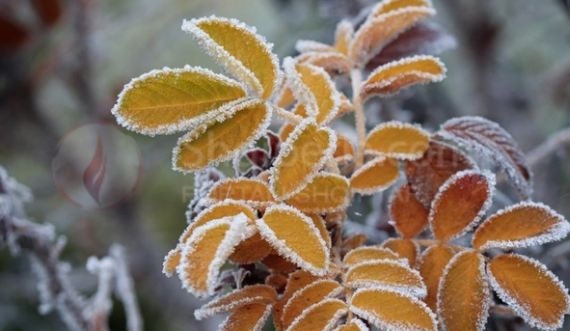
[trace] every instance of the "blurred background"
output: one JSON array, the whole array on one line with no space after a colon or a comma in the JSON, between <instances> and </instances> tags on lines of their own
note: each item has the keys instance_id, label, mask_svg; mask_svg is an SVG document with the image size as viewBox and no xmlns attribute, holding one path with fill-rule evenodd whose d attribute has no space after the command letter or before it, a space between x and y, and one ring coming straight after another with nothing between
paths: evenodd
<instances>
[{"instance_id":1,"label":"blurred background","mask_svg":"<svg viewBox=\"0 0 570 331\"><path fill-rule=\"evenodd\" d=\"M343 18L359 19L373 0L233 0L0 0L0 163L14 177L33 190L35 201L27 206L29 215L35 221L52 223L69 241L61 257L73 266L70 275L72 283L85 296L94 293L98 280L84 269L88 256L105 256L111 243L119 243L126 247L146 330L214 330L221 320L215 318L200 322L194 320L192 311L202 304L183 289L176 277L166 278L161 272L162 258L176 243L186 224L184 213L193 193L193 178L171 170L171 152L178 135L150 138L120 129L136 141L142 158L142 175L136 191L128 201L117 208L105 211L88 211L75 206L59 193L52 176L52 163L58 144L64 136L78 126L91 121L116 122L110 112L122 87L132 78L156 68L190 65L206 67L218 72L219 68L180 27L183 19L212 15L234 17L254 27L274 45L274 50L281 58L296 54L294 46L297 39L311 39L331 43L336 23ZM500 123L528 154L535 173L534 200L544 202L570 219L570 143L570 102L570 2L563 0L498 0L494 1L432 0L439 14L432 20L439 25L440 33L429 52L439 52L448 69L448 78L439 84L415 88L382 102L382 107L372 104L367 111L373 122L395 118L420 123L431 130L453 116L479 115ZM35 277L25 257L12 255L5 249L0 252L0 330L64 330L57 314L40 315ZM570 284L569 244L558 243L549 248L531 250L530 254L546 262L566 284ZM386 214L382 212L383 202L375 200L365 211L381 211L353 219L385 231ZM528 330L519 319L506 319L488 324L488 330ZM110 330L125 330L125 315L117 301L110 317ZM570 330L570 324L567 320L564 330ZM517 197L507 192L506 199Z\"/></svg>"}]
</instances>

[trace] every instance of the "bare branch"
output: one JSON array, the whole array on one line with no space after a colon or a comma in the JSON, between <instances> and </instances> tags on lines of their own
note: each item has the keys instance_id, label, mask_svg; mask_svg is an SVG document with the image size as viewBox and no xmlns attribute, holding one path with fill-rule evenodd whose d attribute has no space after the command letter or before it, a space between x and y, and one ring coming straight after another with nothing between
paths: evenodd
<instances>
[{"instance_id":1,"label":"bare branch","mask_svg":"<svg viewBox=\"0 0 570 331\"><path fill-rule=\"evenodd\" d=\"M558 151L565 146L570 144L570 127L558 132L552 135L545 141L527 154L527 159L529 164L534 167L547 160L550 155Z\"/></svg>"}]
</instances>

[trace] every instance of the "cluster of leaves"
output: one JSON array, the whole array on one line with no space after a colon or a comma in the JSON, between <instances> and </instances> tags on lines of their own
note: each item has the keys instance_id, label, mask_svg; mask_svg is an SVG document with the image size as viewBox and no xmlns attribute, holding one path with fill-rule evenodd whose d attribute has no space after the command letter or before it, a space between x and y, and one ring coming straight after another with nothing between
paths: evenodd
<instances>
[{"instance_id":1,"label":"cluster of leaves","mask_svg":"<svg viewBox=\"0 0 570 331\"><path fill-rule=\"evenodd\" d=\"M165 259L164 271L168 276L176 272L186 289L198 297L221 295L227 288L228 269L233 264L233 291L215 299L194 313L198 320L218 313L233 312L219 330L260 330L272 311L276 330L368 330L372 325L383 330L436 330L439 325L450 331L483 330L493 300L489 288L493 287L499 298L530 324L543 329L557 328L570 307L567 291L550 271L537 261L517 254L489 254L490 249L508 250L560 240L570 231L570 226L563 217L540 203L522 202L498 212L478 225L491 205L495 185L493 173L480 169L463 151L473 151L489 157L503 168L525 201L531 196L532 174L514 140L500 126L481 118L464 117L448 121L433 135L416 125L391 121L366 132L363 105L369 98L389 95L413 84L441 81L445 75L445 67L435 56L412 56L368 70L379 54L402 34L436 12L428 0L385 0L373 8L364 23L356 27L346 20L338 24L334 45L302 40L296 45L301 55L283 60L282 68L268 43L252 29L235 20L212 17L185 21L182 27L237 80L200 68L166 69L153 71L133 80L123 91L113 111L119 123L136 132L151 135L191 130L179 140L172 157L175 170L191 173L230 159L237 165L237 178L224 179L211 171L206 192L197 192L201 202L192 204L187 227L176 246ZM408 181L397 190L391 200L391 221L401 238L392 238L377 246L363 246L364 236L342 238L342 223L347 219L346 210L355 194L370 195L384 190L398 181L402 168ZM355 114L358 137L356 148L348 138L331 129L331 124L347 113ZM274 114L286 120L278 135L267 130ZM476 228L471 245L450 243ZM243 173L239 168L244 157L252 167ZM348 97L338 88L343 84L353 86ZM254 146L265 135L267 150Z\"/></svg>"}]
</instances>

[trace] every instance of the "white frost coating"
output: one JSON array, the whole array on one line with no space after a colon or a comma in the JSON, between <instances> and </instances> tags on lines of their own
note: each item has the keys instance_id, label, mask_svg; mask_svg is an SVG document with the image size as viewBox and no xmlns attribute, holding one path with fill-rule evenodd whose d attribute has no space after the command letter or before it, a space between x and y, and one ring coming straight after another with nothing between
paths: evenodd
<instances>
[{"instance_id":1,"label":"white frost coating","mask_svg":"<svg viewBox=\"0 0 570 331\"><path fill-rule=\"evenodd\" d=\"M357 189L351 186L351 190L362 195L371 195L382 191L386 189L395 183L396 183L400 176L399 174L396 178L388 182L383 185L374 186L364 189ZM351 179L354 179L387 160L385 156L378 156L378 157L368 162L352 174Z\"/></svg>"},{"instance_id":2,"label":"white frost coating","mask_svg":"<svg viewBox=\"0 0 570 331\"><path fill-rule=\"evenodd\" d=\"M378 125L372 130L368 134L368 140L374 134L379 131L387 129L396 129L400 130L405 129L413 129L419 132L423 136L429 140L430 134L426 131L418 124L414 124L397 121L388 121L390 122L385 122ZM368 155L369 154L394 158L405 160L416 160L422 157L425 151L417 152L414 154L406 153L380 152L369 149L365 151Z\"/></svg>"},{"instance_id":3,"label":"white frost coating","mask_svg":"<svg viewBox=\"0 0 570 331\"><path fill-rule=\"evenodd\" d=\"M245 297L238 300L232 301L227 304L219 305L219 302L226 300L226 298L230 297L242 291L251 286L247 286L240 289L236 289L219 298L209 302L205 305L198 309L194 311L194 315L197 320L201 320L215 315L232 311L239 307L241 307L250 304L261 304L266 298L262 296L255 296Z\"/></svg>"},{"instance_id":4,"label":"white frost coating","mask_svg":"<svg viewBox=\"0 0 570 331\"><path fill-rule=\"evenodd\" d=\"M294 59L290 57L286 57L283 62L283 66L285 74L287 78L287 83L293 93L294 97L306 106L306 111L309 117L315 118L318 113L318 104L316 98L309 88L309 87L304 84L302 80L302 75L297 71L296 67L297 63Z\"/></svg>"},{"instance_id":5,"label":"white frost coating","mask_svg":"<svg viewBox=\"0 0 570 331\"><path fill-rule=\"evenodd\" d=\"M177 268L177 272L183 284L183 288L187 289L191 293L198 297L202 297L214 294L215 285L222 266L233 252L236 246L242 241L251 236L249 227L247 226L249 219L243 213L238 215L230 217L225 217L208 223L195 229L187 244L183 245L183 250L180 263ZM208 268L207 286L208 290L204 292L195 288L184 280L189 276L186 270L188 265L192 265L192 261L188 261L187 257L199 248L192 244L199 241L211 230L224 224L230 225L230 229L226 233L224 238L216 251L216 256L211 262Z\"/></svg>"},{"instance_id":6,"label":"white frost coating","mask_svg":"<svg viewBox=\"0 0 570 331\"><path fill-rule=\"evenodd\" d=\"M173 256L176 254L181 254L183 249L183 245L179 244L177 244L177 245L174 249L170 250L168 254L165 257L163 263L163 267L162 271L167 277L171 277L174 273L172 272L167 271L168 262L171 258Z\"/></svg>"},{"instance_id":7,"label":"white frost coating","mask_svg":"<svg viewBox=\"0 0 570 331\"><path fill-rule=\"evenodd\" d=\"M343 282L348 286L354 288L370 288L383 289L388 291L401 293L407 296L411 296L420 298L424 298L427 294L427 288L420 274L417 270L410 268L406 263L405 265L398 261L390 260L374 260L372 261L364 261L351 266L345 274L344 273ZM351 281L347 281L355 271L364 266L373 266L376 265L386 265L397 268L405 268L409 275L405 276L401 275L404 281L412 282L416 282L420 284L420 286L413 286L386 282L379 279L356 279Z\"/></svg>"},{"instance_id":8,"label":"white frost coating","mask_svg":"<svg viewBox=\"0 0 570 331\"><path fill-rule=\"evenodd\" d=\"M483 287L484 294L488 299L487 301L474 303L481 307L481 313L477 320L477 330L481 331L485 329L485 325L489 315L489 311L492 299L489 287L487 283L488 279L485 269L485 261L482 255L478 254L479 264L478 269L479 273L478 277L486 284ZM439 281L438 288L439 290L437 294L437 316L444 327L445 325L445 321L442 314L441 301L442 301L441 292L444 285L445 279L456 262L460 258L464 255L474 251L468 250L455 254L446 266Z\"/></svg>"},{"instance_id":9,"label":"white frost coating","mask_svg":"<svg viewBox=\"0 0 570 331\"><path fill-rule=\"evenodd\" d=\"M370 330L365 323L361 320L357 318L353 317L351 320L351 322L343 325L338 326L334 331L340 331L341 327L342 327L345 325L353 324L357 326L360 331L370 331Z\"/></svg>"},{"instance_id":10,"label":"white frost coating","mask_svg":"<svg viewBox=\"0 0 570 331\"><path fill-rule=\"evenodd\" d=\"M285 141L281 143L281 147L279 155L275 160L273 166L270 170L270 183L269 187L274 197L278 197L282 199L287 199L303 190L306 186L312 182L320 169L322 169L328 159L332 158L337 144L337 137L332 129L325 127L318 128L319 131L326 131L329 136L329 146L323 151L323 155L315 165L311 173L307 174L306 181L305 183L286 195L279 197L275 190L275 184L279 177L279 173L276 169L282 165L283 159L291 153L293 149L293 142L297 140L302 132L310 125L317 126L313 118L307 118L302 121L289 135Z\"/></svg>"},{"instance_id":11,"label":"white frost coating","mask_svg":"<svg viewBox=\"0 0 570 331\"><path fill-rule=\"evenodd\" d=\"M211 120L207 124L201 125L194 130L179 138L176 145L173 150L172 163L172 169L187 174L202 169L186 170L177 166L177 160L181 151L181 145L192 142L206 132L208 128L215 124L216 122L221 123L232 118L236 113L259 102L257 99L250 99L231 105L233 109L218 114L218 116ZM223 155L211 159L209 165L217 166L221 162L233 159L237 155L243 150L253 147L254 143L263 135L270 124L272 116L272 108L268 103L264 103L266 110L266 115L265 117L255 132L240 146L232 150L228 151Z\"/></svg>"},{"instance_id":12,"label":"white frost coating","mask_svg":"<svg viewBox=\"0 0 570 331\"><path fill-rule=\"evenodd\" d=\"M351 250L344 256L343 261L345 264L345 266L352 266L356 264L346 264L347 260L351 258L351 256L363 251L372 251L387 252L393 254L396 259L394 260L386 258L384 259L379 259L365 260L368 261L392 261L397 262L406 267L410 267L407 259L398 258L398 255L391 250L387 248L380 247L374 246L363 246Z\"/></svg>"},{"instance_id":13,"label":"white frost coating","mask_svg":"<svg viewBox=\"0 0 570 331\"><path fill-rule=\"evenodd\" d=\"M395 2L398 2L402 0L384 0L375 5L371 11L371 15L373 16L377 16L382 11L384 7ZM420 0L423 2L423 6L416 6L418 5L404 7L406 8L421 7L433 7L433 6L430 0ZM393 11L389 11L388 13L389 13Z\"/></svg>"},{"instance_id":14,"label":"white frost coating","mask_svg":"<svg viewBox=\"0 0 570 331\"><path fill-rule=\"evenodd\" d=\"M315 52L328 52L335 51L333 47L327 44L311 40L303 40L301 39L296 42L295 46L295 50L300 53Z\"/></svg>"},{"instance_id":15,"label":"white frost coating","mask_svg":"<svg viewBox=\"0 0 570 331\"><path fill-rule=\"evenodd\" d=\"M335 302L342 303L346 308L346 303L340 300L336 299L327 299L312 305L310 307L303 311L303 313L296 318L286 330L286 331L290 331L295 329L298 324L302 323L306 316L307 316L313 311L326 304L330 302ZM328 323L324 328L318 331L328 331L333 330L337 323L340 318L348 313L348 309L344 308L345 309L340 309L336 312Z\"/></svg>"},{"instance_id":16,"label":"white frost coating","mask_svg":"<svg viewBox=\"0 0 570 331\"><path fill-rule=\"evenodd\" d=\"M434 229L433 223L434 221L434 215L442 198L443 194L460 179L467 176L478 175L482 175L486 178L487 186L486 188L487 192L487 197L481 208L475 218L461 231L450 237L448 241L456 239L462 236L473 229L479 222L491 205L493 200L493 196L495 187L495 175L487 170L471 170L464 170L456 173L446 180L439 189L431 204L430 212L428 216L428 220L432 234Z\"/></svg>"},{"instance_id":17,"label":"white frost coating","mask_svg":"<svg viewBox=\"0 0 570 331\"><path fill-rule=\"evenodd\" d=\"M230 203L237 203L244 204L249 207L254 208L264 208L272 204L274 201L263 201L247 200L243 200L231 199L227 197L222 201L209 197L207 202L219 204ZM227 183L237 183L246 181L251 182L256 182L262 184L271 193L273 197L275 196L268 186L266 182L258 178L231 178L221 181L216 182L209 191L212 191L223 185L227 185Z\"/></svg>"},{"instance_id":18,"label":"white frost coating","mask_svg":"<svg viewBox=\"0 0 570 331\"><path fill-rule=\"evenodd\" d=\"M501 287L491 271L490 264L487 268L488 279L493 289L497 294L501 300L508 304L514 311L519 316L528 324L532 327L538 328L542 330L555 330L560 328L563 326L564 316L555 324L547 324L537 319L530 313L530 309L523 304L519 303L512 295ZM570 313L570 298L568 295L568 290L564 285L546 266L534 259L522 255L514 254L508 254L530 263L541 271L542 276L549 279L560 288L560 290L566 294L565 297L566 314Z\"/></svg>"},{"instance_id":19,"label":"white frost coating","mask_svg":"<svg viewBox=\"0 0 570 331\"><path fill-rule=\"evenodd\" d=\"M145 135L154 136L157 134L170 134L181 131L185 131L190 129L201 123L212 120L220 114L228 111L237 103L247 99L243 98L233 101L231 101L218 108L196 117L184 119L176 123L162 124L154 129L149 129L137 122L122 115L119 111L126 94L148 80L155 79L162 75L168 75L173 74L177 76L187 73L195 73L208 76L213 80L232 87L239 88L245 93L246 89L245 85L238 82L223 75L217 74L207 69L196 67L185 66L184 68L178 68L174 69L166 67L162 69L153 70L138 77L132 79L129 83L125 85L118 97L118 99L111 111L116 118L119 124L129 130Z\"/></svg>"},{"instance_id":20,"label":"white frost coating","mask_svg":"<svg viewBox=\"0 0 570 331\"><path fill-rule=\"evenodd\" d=\"M353 305L352 300L349 303L349 309L354 313L365 320L366 320L378 328L385 331L436 331L437 327L437 317L428 307L424 302L414 297L397 292L381 289L360 289L355 292L353 298L361 292L376 292L383 293L388 292L407 299L413 304L420 307L424 312L428 314L432 322L433 327L429 329L423 329L414 324L405 321L392 323L384 320L380 317L364 309L359 308Z\"/></svg>"},{"instance_id":21,"label":"white frost coating","mask_svg":"<svg viewBox=\"0 0 570 331\"><path fill-rule=\"evenodd\" d=\"M543 244L562 240L567 236L570 231L570 223L561 215L545 204L538 202L520 202L501 210L484 221L475 233L477 233L492 222L497 222L496 218L514 211L520 208L536 208L546 210L550 217L556 218L559 221L551 227L545 232L535 236L522 239L510 240L490 240L480 247L480 250L483 251L494 248L505 249L511 249L542 245ZM523 219L519 226L524 226L525 222Z\"/></svg>"},{"instance_id":22,"label":"white frost coating","mask_svg":"<svg viewBox=\"0 0 570 331\"><path fill-rule=\"evenodd\" d=\"M286 315L287 311L298 297L318 286L324 283L335 282L336 284L336 281L328 279L320 279L309 284L297 291L291 296L285 305L282 310L282 316ZM322 300L329 298L333 298L337 297L344 292L344 288L338 283L338 287L333 290L326 295L324 297Z\"/></svg>"},{"instance_id":23,"label":"white frost coating","mask_svg":"<svg viewBox=\"0 0 570 331\"><path fill-rule=\"evenodd\" d=\"M271 94L272 96L280 85L281 77L281 72L279 69L279 61L276 55L272 53L273 44L268 42L264 37L257 34L256 28L247 25L235 19L231 19L213 16L208 17L183 21L182 30L193 36L205 52L216 60L218 64L237 78L248 84L251 89L258 97L262 97L264 93L263 87L258 77L240 61L233 56L224 48L213 40L205 31L197 26L204 21L214 21L228 23L238 29L245 33L253 35L256 40L258 40L265 54L270 57L273 67L273 71L276 77Z\"/></svg>"},{"instance_id":24,"label":"white frost coating","mask_svg":"<svg viewBox=\"0 0 570 331\"><path fill-rule=\"evenodd\" d=\"M349 46L349 50L348 55L352 62L359 64L365 64L378 54L382 48L395 39L407 29L403 29L386 40L368 51L366 49L372 46L370 40L366 41L366 45L362 45L367 37L366 34L370 34L370 31L379 27L386 26L390 26L384 22L395 16L414 14L426 14L426 16L432 16L436 14L436 10L432 8L416 7L408 7L395 10L371 19L369 18L357 31ZM360 44L365 49L357 49L356 46ZM415 25L416 23L409 26L408 29Z\"/></svg>"},{"instance_id":25,"label":"white frost coating","mask_svg":"<svg viewBox=\"0 0 570 331\"><path fill-rule=\"evenodd\" d=\"M263 314L259 320L257 322L253 328L246 330L249 331L260 331L263 327L272 310L272 306L271 305L267 305ZM221 331L231 330L235 330L235 325L229 323L231 316L230 316L219 326L218 330ZM239 310L234 313L235 314L240 314Z\"/></svg>"},{"instance_id":26,"label":"white frost coating","mask_svg":"<svg viewBox=\"0 0 570 331\"><path fill-rule=\"evenodd\" d=\"M326 242L321 236L320 232L314 224L311 218L303 214L298 210L292 207L282 204L277 205L273 205L267 209L265 213L266 215L275 210L288 212L293 214L307 224L319 243L326 256L326 260L324 268L319 268L304 260L299 254L289 247L286 241L278 238L273 230L264 222L263 218L256 220L256 224L261 236L283 257L305 270L316 276L325 276L329 268L330 261L328 257L329 255ZM282 221L287 222L287 220Z\"/></svg>"},{"instance_id":27,"label":"white frost coating","mask_svg":"<svg viewBox=\"0 0 570 331\"><path fill-rule=\"evenodd\" d=\"M421 251L420 247L415 241L411 241L415 248L416 255L415 258L416 264L420 261L421 257ZM402 239L396 238L388 238L382 243L381 247L388 249L390 249L390 248L386 246L391 242L399 240L403 240ZM398 252L393 251L399 256ZM415 265L410 266L413 267L415 267ZM407 261L407 257L405 260Z\"/></svg>"}]
</instances>

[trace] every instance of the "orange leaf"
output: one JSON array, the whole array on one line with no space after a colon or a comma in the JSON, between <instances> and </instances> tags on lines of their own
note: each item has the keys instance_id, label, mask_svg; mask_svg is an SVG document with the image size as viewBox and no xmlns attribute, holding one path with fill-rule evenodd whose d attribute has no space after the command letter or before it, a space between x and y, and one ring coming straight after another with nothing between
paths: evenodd
<instances>
[{"instance_id":1,"label":"orange leaf","mask_svg":"<svg viewBox=\"0 0 570 331\"><path fill-rule=\"evenodd\" d=\"M286 330L289 331L314 331L316 330L329 331L333 329L340 318L348 312L346 304L342 301L337 299L327 299L311 306L304 311Z\"/></svg>"},{"instance_id":2,"label":"orange leaf","mask_svg":"<svg viewBox=\"0 0 570 331\"><path fill-rule=\"evenodd\" d=\"M338 295L343 291L343 287L338 282L331 280L319 280L310 284L298 291L290 298L285 306L284 305L282 318L283 324L283 328L286 329L293 323L295 319L299 316L308 308L314 304L318 303L326 298L334 297Z\"/></svg>"},{"instance_id":3,"label":"orange leaf","mask_svg":"<svg viewBox=\"0 0 570 331\"><path fill-rule=\"evenodd\" d=\"M264 99L268 99L279 84L279 62L276 56L272 52L272 45L267 43L265 39L257 34L255 29L233 19L212 17L184 21L182 29L193 36L204 49L230 72L235 76L249 85L258 96Z\"/></svg>"},{"instance_id":4,"label":"orange leaf","mask_svg":"<svg viewBox=\"0 0 570 331\"><path fill-rule=\"evenodd\" d=\"M346 56L340 53L336 52L308 52L302 54L296 58L297 62L302 63L306 63L322 68L332 77L348 73L351 69L351 65Z\"/></svg>"},{"instance_id":5,"label":"orange leaf","mask_svg":"<svg viewBox=\"0 0 570 331\"><path fill-rule=\"evenodd\" d=\"M413 192L410 184L405 184L399 188L391 199L390 210L392 224L400 235L405 239L413 238L414 237L421 233L428 223L428 216L429 212L416 197Z\"/></svg>"},{"instance_id":6,"label":"orange leaf","mask_svg":"<svg viewBox=\"0 0 570 331\"><path fill-rule=\"evenodd\" d=\"M433 6L426 0L384 0L377 4L372 10L371 17L375 17L395 11L412 7L420 7L429 8Z\"/></svg>"},{"instance_id":7,"label":"orange leaf","mask_svg":"<svg viewBox=\"0 0 570 331\"><path fill-rule=\"evenodd\" d=\"M437 330L436 317L424 303L414 297L408 296L401 293L389 291L381 289L364 289L356 292L349 304L350 310L362 318L373 324L377 328L388 331L411 330L420 331Z\"/></svg>"},{"instance_id":8,"label":"orange leaf","mask_svg":"<svg viewBox=\"0 0 570 331\"><path fill-rule=\"evenodd\" d=\"M432 209L429 216L430 225L435 238L441 241L447 241L452 240L461 236L473 228L491 205L494 186L494 175L488 172L484 173L476 171L466 170L458 173L449 178L440 188L432 204Z\"/></svg>"},{"instance_id":9,"label":"orange leaf","mask_svg":"<svg viewBox=\"0 0 570 331\"><path fill-rule=\"evenodd\" d=\"M398 261L390 260L378 260L372 261L362 262L349 268L345 276L344 282L347 286L355 288L359 287L374 288L380 288L392 291L400 292L404 294L419 297L424 297L427 293L426 287L419 273Z\"/></svg>"},{"instance_id":10,"label":"orange leaf","mask_svg":"<svg viewBox=\"0 0 570 331\"><path fill-rule=\"evenodd\" d=\"M214 201L223 201L232 200L242 202L257 208L267 206L275 201L267 184L260 180L244 178L236 178L234 179L226 179L215 184L211 189L208 197Z\"/></svg>"},{"instance_id":11,"label":"orange leaf","mask_svg":"<svg viewBox=\"0 0 570 331\"><path fill-rule=\"evenodd\" d=\"M397 254L400 258L404 258L408 260L410 266L414 267L419 258L420 250L419 246L413 241L405 239L391 238L383 242L382 246L389 249Z\"/></svg>"},{"instance_id":12,"label":"orange leaf","mask_svg":"<svg viewBox=\"0 0 570 331\"><path fill-rule=\"evenodd\" d=\"M248 218L242 214L224 218L218 220L212 221L195 229L193 234L183 246L184 247L180 263L177 270L184 287L190 292L199 297L214 294L215 286L219 274L219 270L233 251L234 247L240 242L251 235L251 231L248 227Z\"/></svg>"},{"instance_id":13,"label":"orange leaf","mask_svg":"<svg viewBox=\"0 0 570 331\"><path fill-rule=\"evenodd\" d=\"M342 251L344 252L348 252L363 245L366 241L367 239L366 235L362 234L358 234L344 240L342 244Z\"/></svg>"},{"instance_id":14,"label":"orange leaf","mask_svg":"<svg viewBox=\"0 0 570 331\"><path fill-rule=\"evenodd\" d=\"M434 9L429 7L410 7L390 12L374 17L370 17L357 31L350 45L348 55L352 62L358 64L363 65L376 56L384 46L394 39L402 32L411 27L423 19L436 13Z\"/></svg>"},{"instance_id":15,"label":"orange leaf","mask_svg":"<svg viewBox=\"0 0 570 331\"><path fill-rule=\"evenodd\" d=\"M542 264L535 260L521 255L509 254L496 257L487 267L491 285L501 299L506 303L531 326L546 330L557 329L563 326L563 317L570 311L570 301L567 290L557 277Z\"/></svg>"},{"instance_id":16,"label":"orange leaf","mask_svg":"<svg viewBox=\"0 0 570 331\"><path fill-rule=\"evenodd\" d=\"M333 155L336 162L340 164L352 161L355 152L352 144L348 138L338 133L337 134L337 144L336 149Z\"/></svg>"},{"instance_id":17,"label":"orange leaf","mask_svg":"<svg viewBox=\"0 0 570 331\"><path fill-rule=\"evenodd\" d=\"M366 140L365 147L366 152L376 155L382 155L388 157L411 160L420 158L427 149L429 141L429 134L422 129L411 124L393 121L380 124L370 132Z\"/></svg>"},{"instance_id":18,"label":"orange leaf","mask_svg":"<svg viewBox=\"0 0 570 331\"><path fill-rule=\"evenodd\" d=\"M321 173L316 175L311 183L298 193L294 195L286 201L288 204L306 213L327 213L339 210L344 208L349 204L348 195L349 184L347 179L342 176L330 173Z\"/></svg>"},{"instance_id":19,"label":"orange leaf","mask_svg":"<svg viewBox=\"0 0 570 331\"><path fill-rule=\"evenodd\" d=\"M276 197L283 199L289 198L304 189L313 179L324 164L326 160L331 157L336 147L336 137L330 128L318 128L315 122L310 119L307 119L297 126L287 139L281 146L281 152L275 161L272 175L270 179L270 186Z\"/></svg>"},{"instance_id":20,"label":"orange leaf","mask_svg":"<svg viewBox=\"0 0 570 331\"><path fill-rule=\"evenodd\" d=\"M271 305L251 304L242 307L236 310L233 314L229 316L219 328L218 331L260 331L264 325L271 312Z\"/></svg>"},{"instance_id":21,"label":"orange leaf","mask_svg":"<svg viewBox=\"0 0 570 331\"><path fill-rule=\"evenodd\" d=\"M284 205L273 205L267 209L262 219L257 220L256 223L263 238L266 240L283 256L300 267L316 275L325 275L329 265L329 250L319 231L310 218L304 215L294 208Z\"/></svg>"},{"instance_id":22,"label":"orange leaf","mask_svg":"<svg viewBox=\"0 0 570 331\"><path fill-rule=\"evenodd\" d=\"M210 120L221 114L229 112L235 105L237 100L243 100L247 95L245 88L242 84L226 77L201 68L187 67L183 69L171 69L155 70L134 79L124 87L112 112L117 118L117 122L130 130L149 135L173 133L173 132L186 130Z\"/></svg>"},{"instance_id":23,"label":"orange leaf","mask_svg":"<svg viewBox=\"0 0 570 331\"><path fill-rule=\"evenodd\" d=\"M284 290L287 284L288 280L283 274L273 273L268 276L267 276L265 280L265 284L275 289L280 293Z\"/></svg>"},{"instance_id":24,"label":"orange leaf","mask_svg":"<svg viewBox=\"0 0 570 331\"><path fill-rule=\"evenodd\" d=\"M362 85L360 94L363 102L373 96L386 96L397 92L404 88L408 87L415 84L423 84L433 82L439 82L445 78L446 69L443 63L438 59L433 56L415 56L402 59L398 61L394 61L379 67L372 72L367 80Z\"/></svg>"},{"instance_id":25,"label":"orange leaf","mask_svg":"<svg viewBox=\"0 0 570 331\"><path fill-rule=\"evenodd\" d=\"M436 246L432 246L424 251L419 264L419 271L427 288L427 295L424 300L424 301L432 311L436 311L437 307L437 299L439 284L445 268L455 253L453 249L445 245L440 245Z\"/></svg>"},{"instance_id":26,"label":"orange leaf","mask_svg":"<svg viewBox=\"0 0 570 331\"><path fill-rule=\"evenodd\" d=\"M296 126L290 123L286 123L281 127L279 135L281 139L281 141L285 141L294 130L295 130ZM294 107L292 111L295 115L299 115L303 118L307 118L308 116L305 107L302 103L297 103Z\"/></svg>"},{"instance_id":27,"label":"orange leaf","mask_svg":"<svg viewBox=\"0 0 570 331\"><path fill-rule=\"evenodd\" d=\"M522 202L500 211L483 222L474 234L473 241L474 248L481 250L485 250L493 248L512 249L538 245L560 240L566 237L570 229L570 224L560 215L544 204L531 202Z\"/></svg>"},{"instance_id":28,"label":"orange leaf","mask_svg":"<svg viewBox=\"0 0 570 331\"><path fill-rule=\"evenodd\" d=\"M335 331L370 331L367 325L359 319L353 317L350 322L344 325L340 325Z\"/></svg>"},{"instance_id":29,"label":"orange leaf","mask_svg":"<svg viewBox=\"0 0 570 331\"><path fill-rule=\"evenodd\" d=\"M173 150L173 169L184 172L200 170L213 163L229 160L242 150L253 144L265 131L269 125L271 117L271 108L259 100L249 100L234 106L231 113L225 114L197 128L179 139L177 147Z\"/></svg>"},{"instance_id":30,"label":"orange leaf","mask_svg":"<svg viewBox=\"0 0 570 331\"><path fill-rule=\"evenodd\" d=\"M295 101L295 99L292 91L290 87L287 85L285 80L284 80L281 85L280 90L279 88L278 92L275 97L275 103L278 107L283 108L287 108L292 105Z\"/></svg>"},{"instance_id":31,"label":"orange leaf","mask_svg":"<svg viewBox=\"0 0 570 331\"><path fill-rule=\"evenodd\" d=\"M464 251L454 256L444 270L443 275L439 287L438 300L437 304L440 321L447 331L480 331L484 330L489 308L490 294L488 282L485 270L485 261L483 256L474 251Z\"/></svg>"},{"instance_id":32,"label":"orange leaf","mask_svg":"<svg viewBox=\"0 0 570 331\"><path fill-rule=\"evenodd\" d=\"M387 158L380 156L370 161L353 173L350 179L350 186L352 191L364 195L369 195L377 193L387 188L396 182L399 176L398 160Z\"/></svg>"},{"instance_id":33,"label":"orange leaf","mask_svg":"<svg viewBox=\"0 0 570 331\"><path fill-rule=\"evenodd\" d=\"M345 55L349 54L348 53L350 44L352 40L354 33L354 28L351 22L347 20L341 20L337 25L335 35L335 44L334 46L337 51Z\"/></svg>"},{"instance_id":34,"label":"orange leaf","mask_svg":"<svg viewBox=\"0 0 570 331\"><path fill-rule=\"evenodd\" d=\"M274 289L266 285L252 285L241 289L237 289L215 300L211 301L194 312L194 315L198 321L214 315L234 311L244 306L252 304L261 304L263 305L272 304L277 301L277 294Z\"/></svg>"},{"instance_id":35,"label":"orange leaf","mask_svg":"<svg viewBox=\"0 0 570 331\"><path fill-rule=\"evenodd\" d=\"M258 232L252 236L241 242L236 246L233 253L228 257L232 262L240 264L250 264L261 260L270 254L272 250L271 245L264 240Z\"/></svg>"},{"instance_id":36,"label":"orange leaf","mask_svg":"<svg viewBox=\"0 0 570 331\"><path fill-rule=\"evenodd\" d=\"M366 247L361 247L353 249L344 256L343 263L345 267L349 267L365 261L388 260L398 261L399 257L393 252L391 250L379 247L368 246Z\"/></svg>"},{"instance_id":37,"label":"orange leaf","mask_svg":"<svg viewBox=\"0 0 570 331\"><path fill-rule=\"evenodd\" d=\"M330 249L332 244L329 232L328 232L324 219L319 215L315 214L311 214L307 216L309 216L313 222L313 223L318 230L321 237L325 242L327 246L328 249Z\"/></svg>"},{"instance_id":38,"label":"orange leaf","mask_svg":"<svg viewBox=\"0 0 570 331\"><path fill-rule=\"evenodd\" d=\"M269 255L262 259L261 263L262 263L270 269L274 271L286 273L292 272L297 268L296 264L289 261L283 257L275 253L270 253Z\"/></svg>"}]
</instances>

